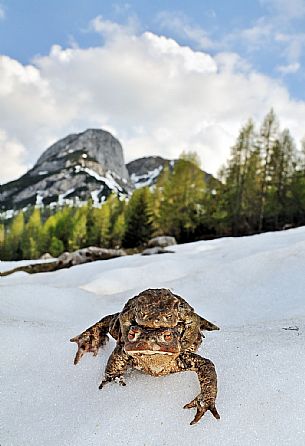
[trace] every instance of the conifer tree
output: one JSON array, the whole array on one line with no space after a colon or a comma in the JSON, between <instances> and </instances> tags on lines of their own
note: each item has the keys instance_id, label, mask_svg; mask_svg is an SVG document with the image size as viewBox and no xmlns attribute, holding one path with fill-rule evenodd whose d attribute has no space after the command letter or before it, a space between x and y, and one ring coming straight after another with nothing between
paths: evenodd
<instances>
[{"instance_id":1,"label":"conifer tree","mask_svg":"<svg viewBox=\"0 0 305 446\"><path fill-rule=\"evenodd\" d=\"M150 192L148 188L142 188L134 191L127 206L125 219L125 231L123 239L123 246L127 248L132 248L140 246L146 243L152 235L153 230L152 225L151 216L149 212L149 204Z\"/></svg>"},{"instance_id":2,"label":"conifer tree","mask_svg":"<svg viewBox=\"0 0 305 446\"><path fill-rule=\"evenodd\" d=\"M85 246L86 237L86 233L87 213L86 207L81 207L76 210L71 218L72 227L69 239L69 251L74 251L81 248Z\"/></svg>"},{"instance_id":3,"label":"conifer tree","mask_svg":"<svg viewBox=\"0 0 305 446\"><path fill-rule=\"evenodd\" d=\"M253 155L255 134L254 133L254 124L250 119L245 126L243 126L240 132L236 143L231 150L231 157L229 161L228 166L224 171L225 189L224 193L227 210L227 214L228 222L231 226L233 235L237 235L241 232L245 232L248 228L247 215L247 210L246 212L248 198L247 196L253 186L250 179L251 165L253 162Z\"/></svg>"},{"instance_id":4,"label":"conifer tree","mask_svg":"<svg viewBox=\"0 0 305 446\"><path fill-rule=\"evenodd\" d=\"M117 248L121 247L123 238L124 237L125 227L125 216L123 211L122 213L118 215L113 225L112 231L111 234L111 245L113 248Z\"/></svg>"},{"instance_id":5,"label":"conifer tree","mask_svg":"<svg viewBox=\"0 0 305 446\"><path fill-rule=\"evenodd\" d=\"M106 248L110 247L109 246L110 240L110 231L111 225L110 227L111 221L110 222L111 217L110 206L107 200L102 206L100 210L100 246Z\"/></svg>"},{"instance_id":6,"label":"conifer tree","mask_svg":"<svg viewBox=\"0 0 305 446\"><path fill-rule=\"evenodd\" d=\"M199 166L187 160L180 158L175 164L172 173L170 173L167 180L164 185L163 192L163 198L160 207L160 226L164 234L173 235L180 241L187 241L198 224L201 211L201 204L205 189L205 183L204 178Z\"/></svg>"},{"instance_id":7,"label":"conifer tree","mask_svg":"<svg viewBox=\"0 0 305 446\"><path fill-rule=\"evenodd\" d=\"M7 256L6 260L19 260L23 259L22 244L22 239L25 225L24 220L24 214L21 210L13 219L10 227L8 230L7 236L5 242L5 249Z\"/></svg>"},{"instance_id":8,"label":"conifer tree","mask_svg":"<svg viewBox=\"0 0 305 446\"><path fill-rule=\"evenodd\" d=\"M265 212L266 201L268 189L270 184L271 176L271 167L272 163L271 161L273 157L275 148L277 144L278 136L278 121L273 109L271 109L264 119L260 131L260 138L259 142L260 152L262 159L262 163L260 175L261 183L260 201L259 210L259 218L258 231L261 232L263 228L263 224Z\"/></svg>"},{"instance_id":9,"label":"conifer tree","mask_svg":"<svg viewBox=\"0 0 305 446\"><path fill-rule=\"evenodd\" d=\"M99 210L93 207L93 202L91 198L87 203L86 208L86 245L89 246L98 246L99 242L100 242L99 225L98 212Z\"/></svg>"},{"instance_id":10,"label":"conifer tree","mask_svg":"<svg viewBox=\"0 0 305 446\"><path fill-rule=\"evenodd\" d=\"M34 208L30 216L29 220L25 226L22 238L22 244L23 258L30 259L35 259L39 257L42 253L42 248L41 244L42 240L42 227L40 209L38 208Z\"/></svg>"},{"instance_id":11,"label":"conifer tree","mask_svg":"<svg viewBox=\"0 0 305 446\"><path fill-rule=\"evenodd\" d=\"M52 236L51 240L50 241L49 248L48 250L53 257L57 257L61 255L64 251L64 246L63 242L56 237L57 236Z\"/></svg>"},{"instance_id":12,"label":"conifer tree","mask_svg":"<svg viewBox=\"0 0 305 446\"><path fill-rule=\"evenodd\" d=\"M272 155L270 161L270 182L266 197L266 217L273 222L272 229L280 229L287 217L289 219L288 199L291 181L295 167L296 157L296 151L294 142L288 129L285 129L279 136L275 142Z\"/></svg>"}]
</instances>

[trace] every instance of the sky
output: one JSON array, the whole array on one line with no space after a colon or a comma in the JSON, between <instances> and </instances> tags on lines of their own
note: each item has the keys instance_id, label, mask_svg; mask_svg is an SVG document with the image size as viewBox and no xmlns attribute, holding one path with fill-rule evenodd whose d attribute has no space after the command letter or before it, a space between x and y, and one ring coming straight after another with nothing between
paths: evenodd
<instances>
[{"instance_id":1,"label":"sky","mask_svg":"<svg viewBox=\"0 0 305 446\"><path fill-rule=\"evenodd\" d=\"M241 127L252 116L258 127L272 106L280 120L281 128L289 128L297 143L305 136L304 120L305 116L305 0L187 0L153 0L110 1L98 0L54 0L48 3L37 0L0 0L0 157L6 161L0 164L0 183L14 180L31 168L41 153L51 144L70 133L81 132L88 128L102 128L112 132L122 143L126 161L149 155L158 155L168 158L175 158L183 151L197 151L201 159L203 169L215 175L228 156Z\"/></svg>"}]
</instances>

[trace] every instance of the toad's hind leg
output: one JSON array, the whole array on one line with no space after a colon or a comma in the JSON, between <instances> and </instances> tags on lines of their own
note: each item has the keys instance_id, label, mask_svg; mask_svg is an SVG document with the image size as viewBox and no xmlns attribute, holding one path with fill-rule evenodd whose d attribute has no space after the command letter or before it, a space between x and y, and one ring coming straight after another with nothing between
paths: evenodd
<instances>
[{"instance_id":1,"label":"toad's hind leg","mask_svg":"<svg viewBox=\"0 0 305 446\"><path fill-rule=\"evenodd\" d=\"M108 382L115 381L124 386L126 385L124 381L124 374L131 363L131 358L123 351L122 346L118 344L110 356L108 360L107 365L105 371L105 377L99 386L99 389L102 389Z\"/></svg>"},{"instance_id":2,"label":"toad's hind leg","mask_svg":"<svg viewBox=\"0 0 305 446\"><path fill-rule=\"evenodd\" d=\"M109 332L116 340L118 336L116 324L118 313L106 316L98 322L81 333L81 334L70 339L70 342L77 342L78 348L74 361L75 366L79 362L83 355L87 352L92 352L94 356L96 356L100 347L105 345L109 339L107 335Z\"/></svg>"},{"instance_id":3,"label":"toad's hind leg","mask_svg":"<svg viewBox=\"0 0 305 446\"><path fill-rule=\"evenodd\" d=\"M198 422L207 411L210 411L216 419L220 418L215 405L215 402L217 394L217 377L214 365L211 361L191 352L184 352L179 357L182 363L181 371L195 371L198 377L201 391L192 401L184 406L184 408L196 408L196 414L193 420L190 424L194 424Z\"/></svg>"}]
</instances>

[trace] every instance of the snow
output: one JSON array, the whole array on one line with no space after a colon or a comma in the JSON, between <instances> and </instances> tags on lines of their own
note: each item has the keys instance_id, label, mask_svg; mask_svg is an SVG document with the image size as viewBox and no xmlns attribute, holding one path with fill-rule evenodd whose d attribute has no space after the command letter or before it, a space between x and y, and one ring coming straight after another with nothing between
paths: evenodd
<instances>
[{"instance_id":1,"label":"snow","mask_svg":"<svg viewBox=\"0 0 305 446\"><path fill-rule=\"evenodd\" d=\"M137 175L134 173L132 173L130 178L131 178L132 183L134 184L136 188L140 188L153 185L155 179L159 176L161 171L163 170L163 166L161 164L160 166L150 171L143 175Z\"/></svg>"},{"instance_id":2,"label":"snow","mask_svg":"<svg viewBox=\"0 0 305 446\"><path fill-rule=\"evenodd\" d=\"M58 200L56 204L60 206L62 206L65 204L71 205L73 204L75 200L74 201L71 199L65 198L74 192L75 190L75 188L70 188L70 189L65 192L66 193L60 194L58 196Z\"/></svg>"},{"instance_id":3,"label":"snow","mask_svg":"<svg viewBox=\"0 0 305 446\"><path fill-rule=\"evenodd\" d=\"M0 212L0 218L3 219L10 219L14 217L17 213L16 211L12 210L6 210L8 211Z\"/></svg>"},{"instance_id":4,"label":"snow","mask_svg":"<svg viewBox=\"0 0 305 446\"><path fill-rule=\"evenodd\" d=\"M83 265L51 273L32 275L22 273L0 278L0 445L11 446L165 445L276 446L286 445L303 446L305 435L305 402L304 379L305 358L304 335L305 309L305 227L281 232L238 238L227 238L175 246L175 253L144 257L137 255ZM98 390L105 364L114 345L112 340L97 357L86 355L77 366L72 365L76 347L68 340L107 314L119 311L127 299L148 287L166 287L185 297L198 312L221 327L220 332L208 332L200 354L214 361L219 379L217 406L221 418L218 422L209 413L195 426L189 426L195 412L181 408L199 392L197 376L191 372L156 378L133 371L128 372L126 388L111 383L103 391ZM20 263L0 262L1 271Z\"/></svg>"},{"instance_id":5,"label":"snow","mask_svg":"<svg viewBox=\"0 0 305 446\"><path fill-rule=\"evenodd\" d=\"M75 167L75 172L77 173L81 172L85 172L89 175L96 179L97 181L101 181L105 183L110 189L115 191L118 192L122 192L122 189L120 185L115 181L111 172L112 171L107 171L105 176L102 176L92 169L78 165L76 166Z\"/></svg>"},{"instance_id":6,"label":"snow","mask_svg":"<svg viewBox=\"0 0 305 446\"><path fill-rule=\"evenodd\" d=\"M38 207L39 207L43 206L43 202L44 196L40 194L42 193L39 191L37 191L36 196L36 202L35 206Z\"/></svg>"}]
</instances>

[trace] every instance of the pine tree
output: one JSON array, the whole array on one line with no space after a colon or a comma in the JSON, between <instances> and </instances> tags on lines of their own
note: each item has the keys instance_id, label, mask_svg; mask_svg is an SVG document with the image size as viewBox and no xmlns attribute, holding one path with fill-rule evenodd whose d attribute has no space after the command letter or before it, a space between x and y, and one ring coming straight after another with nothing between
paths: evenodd
<instances>
[{"instance_id":1,"label":"pine tree","mask_svg":"<svg viewBox=\"0 0 305 446\"><path fill-rule=\"evenodd\" d=\"M108 248L110 243L110 231L111 225L110 227L111 222L110 220L111 218L110 205L107 200L102 206L100 210L100 245L105 248Z\"/></svg>"},{"instance_id":2,"label":"pine tree","mask_svg":"<svg viewBox=\"0 0 305 446\"><path fill-rule=\"evenodd\" d=\"M120 215L118 215L113 225L112 231L111 234L111 245L113 248L117 248L121 247L123 238L124 237L125 227L125 216L123 211Z\"/></svg>"},{"instance_id":3,"label":"pine tree","mask_svg":"<svg viewBox=\"0 0 305 446\"><path fill-rule=\"evenodd\" d=\"M203 174L198 165L184 159L179 159L175 164L172 173L170 173L163 187L163 195L160 207L160 228L164 234L173 235L180 241L188 241L198 224L202 209L201 204L205 189L205 183Z\"/></svg>"},{"instance_id":4,"label":"pine tree","mask_svg":"<svg viewBox=\"0 0 305 446\"><path fill-rule=\"evenodd\" d=\"M93 207L93 202L91 198L87 203L86 208L86 245L89 246L98 246L99 242L100 242L99 225L98 212L99 210Z\"/></svg>"},{"instance_id":5,"label":"pine tree","mask_svg":"<svg viewBox=\"0 0 305 446\"><path fill-rule=\"evenodd\" d=\"M266 116L262 124L260 131L260 139L259 143L260 151L262 159L262 166L260 174L261 184L260 202L259 211L259 218L258 231L262 232L264 219L267 194L270 183L271 178L272 162L273 157L275 148L277 144L278 138L278 121L273 109L272 108Z\"/></svg>"},{"instance_id":6,"label":"pine tree","mask_svg":"<svg viewBox=\"0 0 305 446\"><path fill-rule=\"evenodd\" d=\"M48 250L53 257L57 257L61 255L64 251L64 246L63 242L56 237L54 236L52 236Z\"/></svg>"},{"instance_id":7,"label":"pine tree","mask_svg":"<svg viewBox=\"0 0 305 446\"><path fill-rule=\"evenodd\" d=\"M4 249L6 253L6 260L19 260L23 259L22 245L22 241L24 230L25 225L24 220L24 214L21 210L13 219L11 224L8 230L4 245Z\"/></svg>"},{"instance_id":8,"label":"pine tree","mask_svg":"<svg viewBox=\"0 0 305 446\"><path fill-rule=\"evenodd\" d=\"M148 188L142 188L134 191L127 206L125 218L125 231L123 239L123 246L127 248L132 248L140 246L146 243L152 235L153 230L151 216L149 212L149 204L150 192Z\"/></svg>"},{"instance_id":9,"label":"pine tree","mask_svg":"<svg viewBox=\"0 0 305 446\"><path fill-rule=\"evenodd\" d=\"M295 169L296 153L295 145L288 129L285 129L279 136L275 142L272 155L270 161L270 182L266 197L266 218L273 222L271 229L280 229L287 218L289 221L288 199L291 181Z\"/></svg>"},{"instance_id":10,"label":"pine tree","mask_svg":"<svg viewBox=\"0 0 305 446\"><path fill-rule=\"evenodd\" d=\"M34 208L30 216L29 220L25 226L25 229L23 233L22 240L22 246L23 258L30 259L35 259L39 257L42 253L42 248L41 244L42 238L42 227L40 209L38 208Z\"/></svg>"},{"instance_id":11,"label":"pine tree","mask_svg":"<svg viewBox=\"0 0 305 446\"><path fill-rule=\"evenodd\" d=\"M81 207L76 210L71 218L72 229L70 234L69 241L69 251L74 251L79 249L85 246L86 237L87 221L87 211L86 207Z\"/></svg>"},{"instance_id":12,"label":"pine tree","mask_svg":"<svg viewBox=\"0 0 305 446\"><path fill-rule=\"evenodd\" d=\"M255 148L255 140L254 125L251 119L247 124L243 126L240 132L236 143L231 150L231 157L228 163L228 167L224 169L224 177L225 185L224 194L225 206L227 210L227 220L231 227L232 234L237 235L241 233L249 231L249 225L247 219L247 209L248 195L251 188L253 193L253 184L251 184L253 163Z\"/></svg>"}]
</instances>

